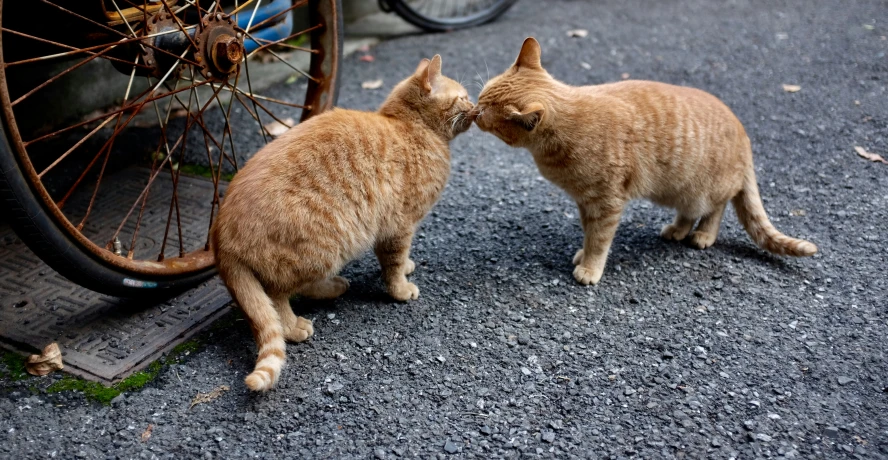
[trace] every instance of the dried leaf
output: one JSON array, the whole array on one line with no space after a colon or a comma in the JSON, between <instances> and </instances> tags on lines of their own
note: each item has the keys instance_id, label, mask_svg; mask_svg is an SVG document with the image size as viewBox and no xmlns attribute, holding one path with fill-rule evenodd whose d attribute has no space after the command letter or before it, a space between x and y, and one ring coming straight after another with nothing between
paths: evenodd
<instances>
[{"instance_id":1,"label":"dried leaf","mask_svg":"<svg viewBox=\"0 0 888 460\"><path fill-rule=\"evenodd\" d=\"M40 355L32 355L28 357L26 364L26 369L29 374L37 376L41 376L46 375L54 371L63 369L64 367L60 350L57 343L51 343L45 347Z\"/></svg>"},{"instance_id":2,"label":"dried leaf","mask_svg":"<svg viewBox=\"0 0 888 460\"><path fill-rule=\"evenodd\" d=\"M797 92L801 90L801 86L797 85L783 84L783 88L785 92L793 93Z\"/></svg>"},{"instance_id":3,"label":"dried leaf","mask_svg":"<svg viewBox=\"0 0 888 460\"><path fill-rule=\"evenodd\" d=\"M875 153L867 152L864 148L859 146L854 147L859 156L874 162L880 162L888 165L888 162L883 157Z\"/></svg>"},{"instance_id":4,"label":"dried leaf","mask_svg":"<svg viewBox=\"0 0 888 460\"><path fill-rule=\"evenodd\" d=\"M361 85L363 89L377 89L383 86L383 80L379 79L378 80L366 81L364 81Z\"/></svg>"},{"instance_id":5,"label":"dried leaf","mask_svg":"<svg viewBox=\"0 0 888 460\"><path fill-rule=\"evenodd\" d=\"M277 137L285 133L290 128L296 124L293 118L287 118L281 121L287 124L283 124L275 120L265 125L264 126L265 130L273 137Z\"/></svg>"},{"instance_id":6,"label":"dried leaf","mask_svg":"<svg viewBox=\"0 0 888 460\"><path fill-rule=\"evenodd\" d=\"M622 73L621 76L621 78L625 80L628 79L629 79L630 75L629 73Z\"/></svg>"},{"instance_id":7,"label":"dried leaf","mask_svg":"<svg viewBox=\"0 0 888 460\"><path fill-rule=\"evenodd\" d=\"M587 70L591 70L592 68L591 64L590 64L586 62L581 62L580 65L583 68Z\"/></svg>"},{"instance_id":8,"label":"dried leaf","mask_svg":"<svg viewBox=\"0 0 888 460\"><path fill-rule=\"evenodd\" d=\"M147 442L150 438L151 437L154 426L153 424L149 424L145 431L141 434L141 442Z\"/></svg>"},{"instance_id":9,"label":"dried leaf","mask_svg":"<svg viewBox=\"0 0 888 460\"><path fill-rule=\"evenodd\" d=\"M584 29L575 29L571 30L567 30L567 35L570 37L583 38L587 36L588 35L588 31Z\"/></svg>"},{"instance_id":10,"label":"dried leaf","mask_svg":"<svg viewBox=\"0 0 888 460\"><path fill-rule=\"evenodd\" d=\"M798 209L790 211L790 215L793 216L804 216L806 215L806 211L802 209Z\"/></svg>"},{"instance_id":11,"label":"dried leaf","mask_svg":"<svg viewBox=\"0 0 888 460\"><path fill-rule=\"evenodd\" d=\"M193 408L196 405L210 402L218 398L225 392L229 391L231 389L226 385L221 385L207 393L198 393L192 400L189 409Z\"/></svg>"},{"instance_id":12,"label":"dried leaf","mask_svg":"<svg viewBox=\"0 0 888 460\"><path fill-rule=\"evenodd\" d=\"M367 54L360 56L359 60L363 62L373 62L375 61L375 57L371 55Z\"/></svg>"}]
</instances>

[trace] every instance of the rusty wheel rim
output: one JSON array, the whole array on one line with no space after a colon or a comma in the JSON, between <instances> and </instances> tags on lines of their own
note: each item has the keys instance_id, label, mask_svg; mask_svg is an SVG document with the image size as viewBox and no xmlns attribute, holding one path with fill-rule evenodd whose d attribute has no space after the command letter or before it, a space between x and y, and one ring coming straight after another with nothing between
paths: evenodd
<instances>
[{"instance_id":1,"label":"rusty wheel rim","mask_svg":"<svg viewBox=\"0 0 888 460\"><path fill-rule=\"evenodd\" d=\"M237 1L225 12L219 4L181 0L149 4L144 0L106 0L72 10L71 2L39 0L40 7L83 27L80 34L34 31L15 16L16 3L0 1L0 103L8 125L7 136L27 180L57 225L83 250L113 268L134 274L158 276L187 276L211 268L214 263L208 235L229 175L237 171L238 157L255 151L274 137L272 125L290 126L294 117L304 120L333 106L337 87L340 28L336 0L297 1L270 17L255 22L260 0ZM39 94L56 94L69 78L79 74L89 76L89 67L103 61L116 67L126 85L118 106L79 119L58 121L47 114L49 126L35 126L31 118L41 110ZM158 134L148 158L140 158L146 176L141 179L141 191L126 211L110 217L100 204L118 191L104 187L115 168L123 168L135 139L152 130ZM303 87L304 100L295 101L297 94L271 95L254 92L249 68L261 54L292 69L298 87ZM213 184L199 215L183 215L179 189L190 160L205 156L201 172ZM287 38L271 41L258 36L262 26L276 21L293 11L308 16L308 28L296 26ZM60 63L46 78L28 80L28 76ZM203 228L201 235L186 231L188 221L197 220ZM259 47L247 54L243 45L250 39ZM148 116L155 118L155 127L142 131ZM22 43L38 48L20 53ZM246 27L238 26L241 19L250 18ZM159 189L169 190L167 203ZM106 224L123 215L116 226ZM143 225L149 215L154 225Z\"/></svg>"}]
</instances>

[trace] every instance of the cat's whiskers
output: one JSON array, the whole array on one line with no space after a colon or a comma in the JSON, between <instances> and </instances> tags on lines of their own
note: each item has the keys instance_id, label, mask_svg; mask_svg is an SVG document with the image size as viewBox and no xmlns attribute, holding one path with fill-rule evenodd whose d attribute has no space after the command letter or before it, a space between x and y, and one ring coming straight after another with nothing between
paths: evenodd
<instances>
[{"instance_id":1,"label":"cat's whiskers","mask_svg":"<svg viewBox=\"0 0 888 460\"><path fill-rule=\"evenodd\" d=\"M458 112L453 118L451 122L451 132L454 132L457 124L460 123L465 115L462 112Z\"/></svg>"},{"instance_id":2,"label":"cat's whiskers","mask_svg":"<svg viewBox=\"0 0 888 460\"><path fill-rule=\"evenodd\" d=\"M477 74L478 81L475 82L476 84L482 92L485 84L483 77L476 71L476 76Z\"/></svg>"},{"instance_id":3,"label":"cat's whiskers","mask_svg":"<svg viewBox=\"0 0 888 460\"><path fill-rule=\"evenodd\" d=\"M490 77L489 67L488 65L485 58L485 65L487 72L487 79L484 83L485 87L488 81L489 83Z\"/></svg>"}]
</instances>

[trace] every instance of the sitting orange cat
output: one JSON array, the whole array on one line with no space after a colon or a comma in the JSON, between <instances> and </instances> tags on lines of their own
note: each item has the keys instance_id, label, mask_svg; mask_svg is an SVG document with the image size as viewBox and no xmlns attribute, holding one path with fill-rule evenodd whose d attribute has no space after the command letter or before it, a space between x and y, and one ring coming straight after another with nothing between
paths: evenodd
<instances>
[{"instance_id":1,"label":"sitting orange cat","mask_svg":"<svg viewBox=\"0 0 888 460\"><path fill-rule=\"evenodd\" d=\"M486 83L479 97L475 122L483 131L491 132L511 146L528 148L543 176L565 190L577 203L585 236L583 246L574 257L574 278L582 284L596 284L602 276L608 253L626 203L631 199L644 198L678 210L674 222L664 227L660 233L665 239L682 240L690 234L690 244L702 250L715 242L726 203L732 201L741 223L758 246L776 254L808 257L818 251L813 243L782 235L769 221L763 208L755 178L750 142L741 123L729 109L715 97L700 90L647 81L629 81L593 86L573 87L555 80L542 68L540 46L534 38L527 38L513 67ZM699 218L696 230L690 231Z\"/></svg>"},{"instance_id":2,"label":"sitting orange cat","mask_svg":"<svg viewBox=\"0 0 888 460\"><path fill-rule=\"evenodd\" d=\"M294 314L288 301L292 294L328 299L341 295L350 284L337 275L342 266L372 246L380 262L388 292L397 300L417 299L420 290L406 278L415 268L408 255L416 226L438 200L448 178L450 169L449 141L472 126L469 114L473 107L463 86L441 74L441 57L436 55L431 61L423 59L413 75L398 84L376 113L337 109L318 116L296 126L258 152L233 178L211 232L219 273L250 322L259 349L255 370L244 379L251 390L268 390L275 385L285 360L285 340L303 341L314 333L311 322Z\"/></svg>"}]
</instances>

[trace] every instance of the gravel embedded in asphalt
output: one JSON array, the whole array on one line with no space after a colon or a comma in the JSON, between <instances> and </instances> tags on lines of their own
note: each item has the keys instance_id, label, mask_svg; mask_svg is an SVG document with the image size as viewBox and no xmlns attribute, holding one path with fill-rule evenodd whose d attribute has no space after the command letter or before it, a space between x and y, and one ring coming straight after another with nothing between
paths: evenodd
<instances>
[{"instance_id":1,"label":"gravel embedded in asphalt","mask_svg":"<svg viewBox=\"0 0 888 460\"><path fill-rule=\"evenodd\" d=\"M529 155L473 128L454 142L452 177L441 201L419 230L413 251L420 299L405 305L393 302L385 295L375 260L369 255L346 267L351 291L334 302L293 301L296 312L314 320L316 334L309 342L287 346L289 363L275 392L250 395L241 381L255 361L254 342L244 321L203 336L204 347L181 363L165 367L154 382L106 407L71 392L48 394L42 390L60 375L0 384L0 458L206 457L393 458L402 456L547 457L888 458L888 300L885 275L888 210L888 166L857 157L854 145L888 157L887 12L883 1L836 2L803 0L710 2L706 1L521 1L498 22L464 32L397 38L373 48L374 62L346 59L340 106L372 110L420 58L442 53L445 74L470 82L505 70L527 34L536 36L543 46L543 63L554 76L572 84L595 84L630 77L694 86L715 93L735 111L751 136L765 208L780 231L816 242L822 253L801 261L772 257L755 247L729 210L716 245L702 252L658 239L658 229L672 218L669 211L638 201L624 215L601 284L585 288L573 282L571 258L582 240L575 207L563 193L540 177ZM217 399L188 409L192 397L224 384L232 389ZM362 90L361 81L384 79L381 90ZM586 38L568 37L567 29L588 29ZM782 84L800 85L798 93L784 92ZM140 440L148 425L155 425L147 442Z\"/></svg>"}]
</instances>

